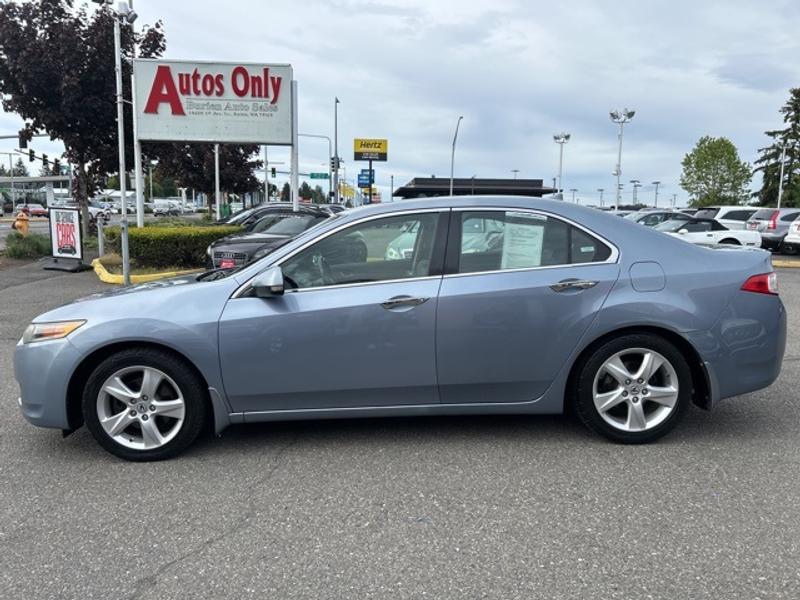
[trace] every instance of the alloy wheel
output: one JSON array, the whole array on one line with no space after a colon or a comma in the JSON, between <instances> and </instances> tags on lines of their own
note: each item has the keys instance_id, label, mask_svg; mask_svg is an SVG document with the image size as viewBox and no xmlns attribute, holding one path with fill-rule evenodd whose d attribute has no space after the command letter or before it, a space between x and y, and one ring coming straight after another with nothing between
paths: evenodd
<instances>
[{"instance_id":1,"label":"alloy wheel","mask_svg":"<svg viewBox=\"0 0 800 600\"><path fill-rule=\"evenodd\" d=\"M665 421L672 413L678 403L679 393L679 381L674 367L663 355L650 349L642 348L633 348L617 352L604 362L595 376L592 390L594 405L601 418L607 423L618 430L628 432L639 432L653 429Z\"/></svg>"},{"instance_id":2,"label":"alloy wheel","mask_svg":"<svg viewBox=\"0 0 800 600\"><path fill-rule=\"evenodd\" d=\"M97 398L96 407L99 423L107 435L117 443L127 448L138 450L151 450L164 446L176 436L183 425L186 413L185 403L181 390L172 378L159 369L148 366L131 366L120 369L107 378L101 387Z\"/></svg>"}]
</instances>

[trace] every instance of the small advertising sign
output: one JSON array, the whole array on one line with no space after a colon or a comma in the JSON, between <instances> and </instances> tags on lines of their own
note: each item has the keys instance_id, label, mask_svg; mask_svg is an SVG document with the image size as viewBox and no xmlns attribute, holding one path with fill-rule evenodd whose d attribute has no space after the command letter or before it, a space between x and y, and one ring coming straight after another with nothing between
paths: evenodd
<instances>
[{"instance_id":1,"label":"small advertising sign","mask_svg":"<svg viewBox=\"0 0 800 600\"><path fill-rule=\"evenodd\" d=\"M50 220L51 251L54 258L65 258L81 260L83 256L79 212L77 208L53 208L49 210Z\"/></svg>"},{"instance_id":2,"label":"small advertising sign","mask_svg":"<svg viewBox=\"0 0 800 600\"><path fill-rule=\"evenodd\" d=\"M388 161L388 139L368 139L360 138L354 140L354 160L369 161Z\"/></svg>"}]
</instances>

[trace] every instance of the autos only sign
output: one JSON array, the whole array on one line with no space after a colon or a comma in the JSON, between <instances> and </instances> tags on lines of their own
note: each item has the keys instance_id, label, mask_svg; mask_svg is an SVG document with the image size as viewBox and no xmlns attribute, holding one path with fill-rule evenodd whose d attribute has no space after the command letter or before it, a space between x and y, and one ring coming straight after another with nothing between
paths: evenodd
<instances>
[{"instance_id":1,"label":"autos only sign","mask_svg":"<svg viewBox=\"0 0 800 600\"><path fill-rule=\"evenodd\" d=\"M388 139L370 139L358 138L354 140L354 160L387 161L388 155Z\"/></svg>"},{"instance_id":2,"label":"autos only sign","mask_svg":"<svg viewBox=\"0 0 800 600\"><path fill-rule=\"evenodd\" d=\"M82 246L79 217L79 210L70 208L51 208L49 213L50 223L51 249L53 258L65 258L82 259Z\"/></svg>"},{"instance_id":3,"label":"autos only sign","mask_svg":"<svg viewBox=\"0 0 800 600\"><path fill-rule=\"evenodd\" d=\"M137 113L138 139L150 141L174 141L292 145L292 112L291 83L293 74L291 65L190 62L162 60L136 59L134 63L136 85L135 104Z\"/></svg>"}]
</instances>

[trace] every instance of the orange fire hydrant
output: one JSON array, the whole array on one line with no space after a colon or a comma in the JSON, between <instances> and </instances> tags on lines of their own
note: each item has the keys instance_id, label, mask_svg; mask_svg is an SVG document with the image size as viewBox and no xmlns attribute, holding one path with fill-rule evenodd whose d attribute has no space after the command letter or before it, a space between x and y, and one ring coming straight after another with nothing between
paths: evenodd
<instances>
[{"instance_id":1,"label":"orange fire hydrant","mask_svg":"<svg viewBox=\"0 0 800 600\"><path fill-rule=\"evenodd\" d=\"M13 224L13 229L20 233L23 236L27 236L29 232L29 216L25 211L21 210L17 214L15 220Z\"/></svg>"}]
</instances>

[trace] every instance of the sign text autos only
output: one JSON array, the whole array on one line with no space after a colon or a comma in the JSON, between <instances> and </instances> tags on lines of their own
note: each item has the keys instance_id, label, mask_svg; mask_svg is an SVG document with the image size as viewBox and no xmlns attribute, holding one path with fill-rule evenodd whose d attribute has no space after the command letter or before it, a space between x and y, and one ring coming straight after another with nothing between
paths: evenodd
<instances>
[{"instance_id":1,"label":"sign text autos only","mask_svg":"<svg viewBox=\"0 0 800 600\"><path fill-rule=\"evenodd\" d=\"M274 105L278 102L283 81L281 76L271 76L269 67L264 67L261 74L251 74L249 70L243 66L233 67L228 74L222 73L209 73L201 74L196 68L191 72L173 72L171 65L158 65L147 102L144 108L145 113L158 113L162 104L167 104L173 115L185 115L187 110L248 110L252 107L248 103L224 102L200 103L187 100L187 107L183 104L182 97L212 98L225 96L228 85L235 96L243 99L268 100L270 105ZM258 110L261 104L252 104L253 109Z\"/></svg>"}]
</instances>

